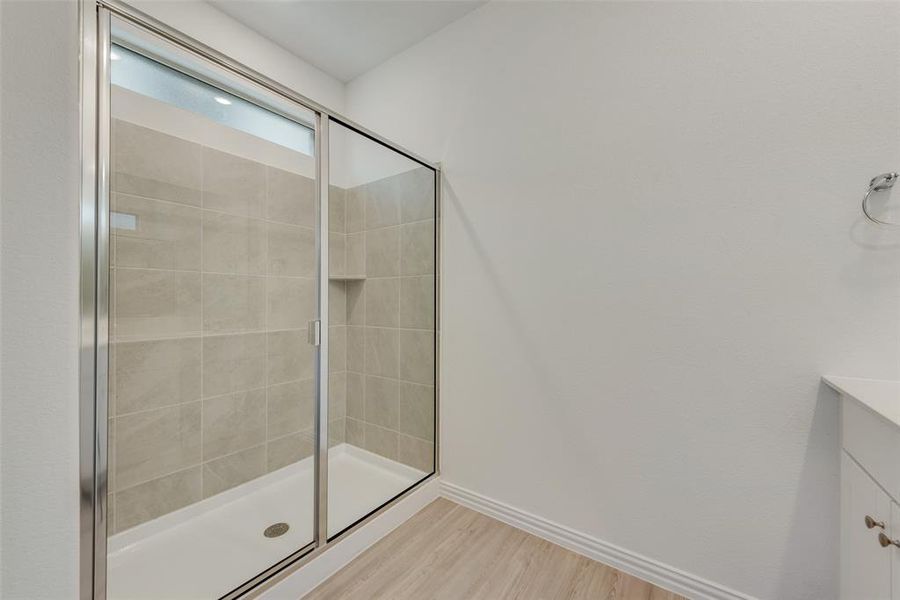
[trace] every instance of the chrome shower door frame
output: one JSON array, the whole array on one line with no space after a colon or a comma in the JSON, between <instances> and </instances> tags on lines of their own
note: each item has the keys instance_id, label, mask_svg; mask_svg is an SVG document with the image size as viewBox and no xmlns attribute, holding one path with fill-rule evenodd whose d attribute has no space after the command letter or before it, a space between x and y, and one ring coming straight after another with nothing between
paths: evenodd
<instances>
[{"instance_id":1,"label":"chrome shower door frame","mask_svg":"<svg viewBox=\"0 0 900 600\"><path fill-rule=\"evenodd\" d=\"M239 77L315 113L316 182L318 219L316 235L319 316L321 335L317 355L316 439L315 444L314 540L222 597L226 599L253 596L285 577L440 474L440 430L439 426L440 368L441 168L421 157L118 0L80 0L81 52L81 130L80 149L82 173L80 193L81 210L79 396L80 445L79 514L80 523L79 590L80 600L106 600L108 455L107 409L108 395L109 293L110 71L111 17L117 17L176 46L230 74ZM434 472L380 507L330 541L327 534L328 454L328 255L329 126L334 121L432 170L435 178L435 397Z\"/></svg>"}]
</instances>

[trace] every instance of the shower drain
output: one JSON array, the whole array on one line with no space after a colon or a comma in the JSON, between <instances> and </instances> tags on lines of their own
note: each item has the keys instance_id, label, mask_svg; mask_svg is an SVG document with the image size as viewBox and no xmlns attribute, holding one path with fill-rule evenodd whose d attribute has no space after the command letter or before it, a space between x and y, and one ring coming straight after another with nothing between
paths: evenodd
<instances>
[{"instance_id":1,"label":"shower drain","mask_svg":"<svg viewBox=\"0 0 900 600\"><path fill-rule=\"evenodd\" d=\"M263 533L265 537L269 538L273 538L278 537L286 533L289 529L289 524L284 522L280 522L271 525L266 528Z\"/></svg>"}]
</instances>

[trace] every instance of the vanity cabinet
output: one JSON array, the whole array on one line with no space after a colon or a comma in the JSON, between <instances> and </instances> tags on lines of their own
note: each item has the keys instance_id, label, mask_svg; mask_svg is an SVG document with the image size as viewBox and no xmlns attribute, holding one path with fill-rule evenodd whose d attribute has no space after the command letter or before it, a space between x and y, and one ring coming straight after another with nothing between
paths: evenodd
<instances>
[{"instance_id":1,"label":"vanity cabinet","mask_svg":"<svg viewBox=\"0 0 900 600\"><path fill-rule=\"evenodd\" d=\"M864 380L845 378L825 378L826 382L841 395L841 447L840 578L840 600L900 600L900 382Z\"/></svg>"},{"instance_id":2,"label":"vanity cabinet","mask_svg":"<svg viewBox=\"0 0 900 600\"><path fill-rule=\"evenodd\" d=\"M883 533L890 536L894 530L900 530L900 523L895 527L891 517L893 503L890 498L846 452L842 452L841 479L841 588L840 599L845 600L862 600L891 599L892 569L891 555L895 552L889 547L882 547L877 534ZM884 525L867 526L867 517ZM895 516L900 519L900 511L894 509Z\"/></svg>"}]
</instances>

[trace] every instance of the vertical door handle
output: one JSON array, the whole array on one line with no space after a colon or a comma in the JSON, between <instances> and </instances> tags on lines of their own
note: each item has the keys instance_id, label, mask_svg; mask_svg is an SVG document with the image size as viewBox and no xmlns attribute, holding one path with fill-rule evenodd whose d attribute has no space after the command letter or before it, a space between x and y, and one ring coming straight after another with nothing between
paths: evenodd
<instances>
[{"instance_id":1,"label":"vertical door handle","mask_svg":"<svg viewBox=\"0 0 900 600\"><path fill-rule=\"evenodd\" d=\"M308 322L308 340L309 344L316 346L320 346L321 342L321 320L312 320Z\"/></svg>"}]
</instances>

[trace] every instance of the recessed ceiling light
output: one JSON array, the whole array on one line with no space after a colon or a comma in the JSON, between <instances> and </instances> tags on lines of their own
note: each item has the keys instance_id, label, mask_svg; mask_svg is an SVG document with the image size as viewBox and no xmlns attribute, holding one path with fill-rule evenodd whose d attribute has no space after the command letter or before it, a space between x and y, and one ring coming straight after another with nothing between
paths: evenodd
<instances>
[{"instance_id":1,"label":"recessed ceiling light","mask_svg":"<svg viewBox=\"0 0 900 600\"><path fill-rule=\"evenodd\" d=\"M231 100L228 99L220 96L215 96L214 98L217 103L224 105L230 105L232 104Z\"/></svg>"},{"instance_id":2,"label":"recessed ceiling light","mask_svg":"<svg viewBox=\"0 0 900 600\"><path fill-rule=\"evenodd\" d=\"M112 50L111 50L109 54L110 59L113 60L118 60L122 57L119 54Z\"/></svg>"}]
</instances>

